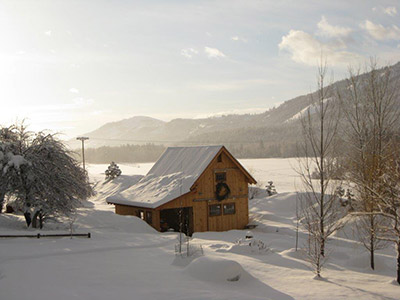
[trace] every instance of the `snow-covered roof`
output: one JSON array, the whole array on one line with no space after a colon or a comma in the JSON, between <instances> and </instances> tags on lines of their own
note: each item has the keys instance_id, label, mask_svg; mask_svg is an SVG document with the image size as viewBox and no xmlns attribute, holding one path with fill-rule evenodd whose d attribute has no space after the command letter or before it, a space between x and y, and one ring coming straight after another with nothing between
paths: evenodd
<instances>
[{"instance_id":1,"label":"snow-covered roof","mask_svg":"<svg viewBox=\"0 0 400 300\"><path fill-rule=\"evenodd\" d=\"M222 148L224 146L198 146L194 147L169 147L151 169L146 176L141 179L138 183L121 193L107 198L108 203L118 204L151 208L155 208L189 192L192 186Z\"/></svg>"}]
</instances>

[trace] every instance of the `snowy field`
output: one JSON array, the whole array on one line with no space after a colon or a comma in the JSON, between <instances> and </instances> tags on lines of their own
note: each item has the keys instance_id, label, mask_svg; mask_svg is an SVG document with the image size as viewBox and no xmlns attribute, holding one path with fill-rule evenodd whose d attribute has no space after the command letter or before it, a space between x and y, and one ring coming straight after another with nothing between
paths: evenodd
<instances>
[{"instance_id":1,"label":"snowy field","mask_svg":"<svg viewBox=\"0 0 400 300\"><path fill-rule=\"evenodd\" d=\"M394 248L390 248L377 252L375 272L369 269L369 257L362 246L340 231L329 243L330 255L323 273L324 280L315 280L301 251L295 251L295 220L296 191L301 184L292 167L297 161L288 159L249 159L240 161L263 186L272 179L279 194L266 198L261 194L250 202L250 219L259 226L251 232L257 240L262 240L267 247L263 249L235 243L246 235L246 231L238 230L219 232L195 233L191 243L203 246L204 256L192 259L176 258L173 250L178 238L176 233L158 233L137 217L115 215L113 206L105 204L106 197L123 190L146 174L153 164L120 165L123 175L111 182L104 182L104 172L108 165L89 165L88 169L97 193L79 211L74 226L76 233L91 232L92 238L37 238L0 239L0 300L53 300L90 299L97 300L122 299L280 299L400 299L400 287L394 284L395 268ZM0 234L36 234L35 230L26 228L21 216L2 214L0 218ZM68 223L49 222L41 233L68 231ZM305 241L305 235L300 233L300 247Z\"/></svg>"}]
</instances>

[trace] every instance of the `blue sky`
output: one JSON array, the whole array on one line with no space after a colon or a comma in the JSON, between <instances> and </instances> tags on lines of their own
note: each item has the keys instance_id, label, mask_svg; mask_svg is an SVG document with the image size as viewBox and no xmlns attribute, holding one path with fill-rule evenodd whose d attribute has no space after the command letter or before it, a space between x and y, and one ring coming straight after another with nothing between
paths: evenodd
<instances>
[{"instance_id":1,"label":"blue sky","mask_svg":"<svg viewBox=\"0 0 400 300\"><path fill-rule=\"evenodd\" d=\"M176 118L196 118L231 113L253 113L262 112L291 98L309 92L315 88L316 68L321 51L325 55L335 79L345 78L348 65L363 65L372 56L376 56L382 65L395 63L400 60L400 1L259 1L244 0L210 1L90 1L39 1L0 1L0 66L1 98L0 124L5 125L25 118L33 130L48 129L65 133L67 138L93 130L105 123L139 115L145 115L165 120Z\"/></svg>"}]
</instances>

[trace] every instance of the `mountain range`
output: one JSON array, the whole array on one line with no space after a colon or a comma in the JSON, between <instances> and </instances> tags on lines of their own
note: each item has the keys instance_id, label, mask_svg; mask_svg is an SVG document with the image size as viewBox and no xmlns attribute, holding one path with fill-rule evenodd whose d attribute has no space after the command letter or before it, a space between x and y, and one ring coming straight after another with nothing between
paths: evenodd
<instances>
[{"instance_id":1,"label":"mountain range","mask_svg":"<svg viewBox=\"0 0 400 300\"><path fill-rule=\"evenodd\" d=\"M312 98L316 97L315 93L299 96L285 102L279 106L268 110L260 114L228 115L198 119L187 119L179 118L166 122L151 117L137 116L119 121L108 123L93 131L85 134L90 140L87 147L116 146L127 144L144 144L149 143L169 145L223 144L238 148L253 143L257 143L264 147L283 142L287 143L291 141L293 148L300 135L299 117L310 105ZM400 62L392 66L392 78L399 81L400 75ZM332 84L332 88L339 90L346 88L346 80L341 80ZM80 145L74 140L70 140L70 146L77 149Z\"/></svg>"}]
</instances>

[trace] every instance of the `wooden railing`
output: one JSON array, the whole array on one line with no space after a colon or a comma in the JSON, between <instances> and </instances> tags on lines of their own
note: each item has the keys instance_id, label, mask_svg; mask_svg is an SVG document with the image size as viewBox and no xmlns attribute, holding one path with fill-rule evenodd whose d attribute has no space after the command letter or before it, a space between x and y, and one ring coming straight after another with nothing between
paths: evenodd
<instances>
[{"instance_id":1,"label":"wooden railing","mask_svg":"<svg viewBox=\"0 0 400 300\"><path fill-rule=\"evenodd\" d=\"M0 235L0 238L39 238L37 239L44 237L84 237L91 238L91 234L90 232L88 233L77 233L69 234L71 233L61 234L40 234L40 233L33 235Z\"/></svg>"}]
</instances>

